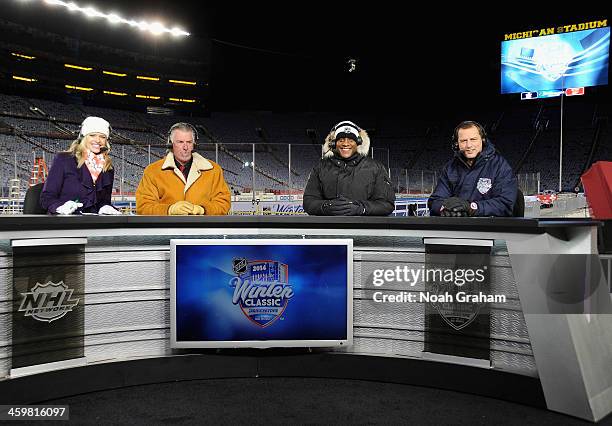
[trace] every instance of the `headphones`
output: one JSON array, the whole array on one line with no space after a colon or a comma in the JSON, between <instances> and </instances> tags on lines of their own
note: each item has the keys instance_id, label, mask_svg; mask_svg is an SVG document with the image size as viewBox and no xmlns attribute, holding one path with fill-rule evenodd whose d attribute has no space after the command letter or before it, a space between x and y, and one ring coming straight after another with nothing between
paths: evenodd
<instances>
[{"instance_id":1,"label":"headphones","mask_svg":"<svg viewBox=\"0 0 612 426\"><path fill-rule=\"evenodd\" d=\"M485 129L482 125L475 121L471 121L467 120L469 121L464 121L460 123L456 127L453 134L451 147L453 151L457 152L459 151L458 132L461 129L472 127L476 127L482 140L483 148L487 142L487 134Z\"/></svg>"},{"instance_id":2,"label":"headphones","mask_svg":"<svg viewBox=\"0 0 612 426\"><path fill-rule=\"evenodd\" d=\"M167 133L167 143L166 148L171 150L173 145L172 146L171 136L172 132L176 129L186 129L190 130L193 134L194 138L194 148L196 148L199 137L197 130L192 124L185 122L180 122L173 124L170 128Z\"/></svg>"},{"instance_id":3,"label":"headphones","mask_svg":"<svg viewBox=\"0 0 612 426\"><path fill-rule=\"evenodd\" d=\"M331 150L337 149L336 148L336 140L335 133L338 129L342 127L347 126L351 127L357 130L358 135L357 136L357 140L356 142L358 146L362 144L364 142L363 141L359 133L361 132L361 128L360 128L354 123L350 121L342 121L334 126L331 130L331 133L333 133L333 139L329 144Z\"/></svg>"}]
</instances>

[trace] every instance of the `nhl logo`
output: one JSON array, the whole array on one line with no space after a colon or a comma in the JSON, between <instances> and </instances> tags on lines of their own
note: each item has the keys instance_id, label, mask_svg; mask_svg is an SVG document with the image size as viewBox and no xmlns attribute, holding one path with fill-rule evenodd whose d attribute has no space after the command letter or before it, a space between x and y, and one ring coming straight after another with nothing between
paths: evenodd
<instances>
[{"instance_id":1,"label":"nhl logo","mask_svg":"<svg viewBox=\"0 0 612 426\"><path fill-rule=\"evenodd\" d=\"M483 194L487 193L491 188L492 186L492 180L489 178L479 178L479 179L477 183L477 188L480 193Z\"/></svg>"},{"instance_id":2,"label":"nhl logo","mask_svg":"<svg viewBox=\"0 0 612 426\"><path fill-rule=\"evenodd\" d=\"M22 293L23 299L18 311L25 312L24 316L30 316L36 320L44 322L51 322L60 319L73 309L78 303L80 299L71 299L73 293L73 289L68 288L63 281L56 283L50 281L45 284L41 284L37 282L30 292Z\"/></svg>"},{"instance_id":3,"label":"nhl logo","mask_svg":"<svg viewBox=\"0 0 612 426\"><path fill-rule=\"evenodd\" d=\"M246 273L247 269L247 265L248 263L246 258L234 258L232 262L232 265L234 274L239 275Z\"/></svg>"}]
</instances>

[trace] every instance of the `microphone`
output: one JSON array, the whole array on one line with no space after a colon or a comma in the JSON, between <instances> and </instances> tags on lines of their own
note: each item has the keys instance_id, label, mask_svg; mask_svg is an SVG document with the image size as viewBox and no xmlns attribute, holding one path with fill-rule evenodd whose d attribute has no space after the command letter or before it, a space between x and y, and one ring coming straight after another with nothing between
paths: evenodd
<instances>
[{"instance_id":1,"label":"microphone","mask_svg":"<svg viewBox=\"0 0 612 426\"><path fill-rule=\"evenodd\" d=\"M329 147L326 152L322 155L324 156L331 151L332 151L336 148L333 145L333 143L327 143L329 144L325 144Z\"/></svg>"},{"instance_id":2,"label":"microphone","mask_svg":"<svg viewBox=\"0 0 612 426\"><path fill-rule=\"evenodd\" d=\"M100 148L100 153L103 153L109 151L109 148L105 146L104 146Z\"/></svg>"}]
</instances>

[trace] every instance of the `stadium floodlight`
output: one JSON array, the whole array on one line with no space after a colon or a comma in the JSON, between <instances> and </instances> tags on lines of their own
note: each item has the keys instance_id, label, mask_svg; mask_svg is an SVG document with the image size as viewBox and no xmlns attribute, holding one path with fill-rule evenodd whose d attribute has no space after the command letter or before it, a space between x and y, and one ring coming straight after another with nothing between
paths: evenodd
<instances>
[{"instance_id":1,"label":"stadium floodlight","mask_svg":"<svg viewBox=\"0 0 612 426\"><path fill-rule=\"evenodd\" d=\"M184 31L179 28L175 27L169 32L174 36L185 36L190 34Z\"/></svg>"},{"instance_id":2,"label":"stadium floodlight","mask_svg":"<svg viewBox=\"0 0 612 426\"><path fill-rule=\"evenodd\" d=\"M163 25L158 22L155 22L149 26L149 30L150 30L152 34L156 35L160 35L164 33L165 27L164 29Z\"/></svg>"},{"instance_id":3,"label":"stadium floodlight","mask_svg":"<svg viewBox=\"0 0 612 426\"><path fill-rule=\"evenodd\" d=\"M113 24L117 24L122 22L124 21L123 18L122 18L116 14L113 13L109 15L106 18L109 22Z\"/></svg>"},{"instance_id":4,"label":"stadium floodlight","mask_svg":"<svg viewBox=\"0 0 612 426\"><path fill-rule=\"evenodd\" d=\"M91 71L94 69L91 67L85 67L72 64L65 63L64 66L67 68L75 69L83 71Z\"/></svg>"},{"instance_id":5,"label":"stadium floodlight","mask_svg":"<svg viewBox=\"0 0 612 426\"><path fill-rule=\"evenodd\" d=\"M127 93L123 92L117 92L113 91L103 90L103 93L108 95L121 96L127 96Z\"/></svg>"},{"instance_id":6,"label":"stadium floodlight","mask_svg":"<svg viewBox=\"0 0 612 426\"><path fill-rule=\"evenodd\" d=\"M106 15L98 11L92 7L89 7L82 10L85 15L89 17L106 17Z\"/></svg>"},{"instance_id":7,"label":"stadium floodlight","mask_svg":"<svg viewBox=\"0 0 612 426\"><path fill-rule=\"evenodd\" d=\"M138 21L131 19L126 19L115 13L104 13L90 6L88 7L82 7L73 1L69 2L61 0L40 0L47 4L53 6L63 6L71 12L80 12L91 18L103 18L107 20L112 24L125 24L143 31L148 31L154 35L158 36L167 33L173 36L189 36L190 33L177 27L171 29L158 22L150 23L144 20Z\"/></svg>"},{"instance_id":8,"label":"stadium floodlight","mask_svg":"<svg viewBox=\"0 0 612 426\"><path fill-rule=\"evenodd\" d=\"M118 77L125 77L128 75L125 73L120 73L104 70L103 69L103 74L110 75Z\"/></svg>"},{"instance_id":9,"label":"stadium floodlight","mask_svg":"<svg viewBox=\"0 0 612 426\"><path fill-rule=\"evenodd\" d=\"M168 81L171 83L185 85L196 85L197 83L198 82L192 81L179 80L169 79Z\"/></svg>"},{"instance_id":10,"label":"stadium floodlight","mask_svg":"<svg viewBox=\"0 0 612 426\"><path fill-rule=\"evenodd\" d=\"M95 90L92 88L80 86L70 85L68 85L66 83L65 88L70 89L82 91L91 91Z\"/></svg>"},{"instance_id":11,"label":"stadium floodlight","mask_svg":"<svg viewBox=\"0 0 612 426\"><path fill-rule=\"evenodd\" d=\"M24 77L20 76L12 75L12 78L16 80L30 82L36 82L37 80L38 79Z\"/></svg>"},{"instance_id":12,"label":"stadium floodlight","mask_svg":"<svg viewBox=\"0 0 612 426\"><path fill-rule=\"evenodd\" d=\"M22 58L20 59L25 59L32 60L36 58L35 56L31 56L18 53L14 52L11 52L11 55L17 57Z\"/></svg>"}]
</instances>

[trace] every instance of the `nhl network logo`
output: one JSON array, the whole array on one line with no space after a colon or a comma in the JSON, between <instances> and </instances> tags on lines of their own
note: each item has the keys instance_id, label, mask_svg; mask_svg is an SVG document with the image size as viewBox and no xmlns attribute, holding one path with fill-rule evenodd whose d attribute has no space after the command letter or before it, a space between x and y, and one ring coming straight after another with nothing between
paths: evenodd
<instances>
[{"instance_id":1,"label":"nhl network logo","mask_svg":"<svg viewBox=\"0 0 612 426\"><path fill-rule=\"evenodd\" d=\"M234 288L232 302L240 307L246 317L255 324L263 328L269 326L281 317L294 293L292 287L288 282L288 266L281 262L270 260L249 261L245 258L234 258L232 264L235 276L230 281L230 286Z\"/></svg>"},{"instance_id":2,"label":"nhl network logo","mask_svg":"<svg viewBox=\"0 0 612 426\"><path fill-rule=\"evenodd\" d=\"M75 307L78 303L80 299L71 299L73 293L73 289L69 289L62 281L55 283L49 281L45 285L38 283L32 288L31 292L21 293L24 297L19 310L25 312L24 316L30 316L39 321L50 322L60 319Z\"/></svg>"}]
</instances>

